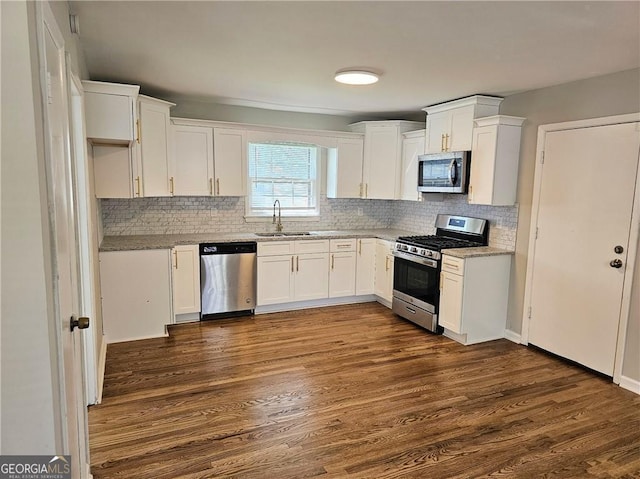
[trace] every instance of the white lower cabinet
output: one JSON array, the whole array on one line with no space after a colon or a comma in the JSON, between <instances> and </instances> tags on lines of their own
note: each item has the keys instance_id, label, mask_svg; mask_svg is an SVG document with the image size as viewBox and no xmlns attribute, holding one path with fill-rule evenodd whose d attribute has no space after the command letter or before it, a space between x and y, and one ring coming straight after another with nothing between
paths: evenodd
<instances>
[{"instance_id":1,"label":"white lower cabinet","mask_svg":"<svg viewBox=\"0 0 640 479\"><path fill-rule=\"evenodd\" d=\"M345 239L343 240L330 240L330 260L329 283L329 298L351 296L355 295L356 287L356 239Z\"/></svg>"},{"instance_id":2,"label":"white lower cabinet","mask_svg":"<svg viewBox=\"0 0 640 479\"><path fill-rule=\"evenodd\" d=\"M389 307L391 306L393 287L393 276L394 258L392 254L394 242L378 239L376 240L375 263L375 283L374 294L380 298L382 303Z\"/></svg>"},{"instance_id":3,"label":"white lower cabinet","mask_svg":"<svg viewBox=\"0 0 640 479\"><path fill-rule=\"evenodd\" d=\"M370 295L374 294L375 284L375 269L376 247L376 238L363 238L357 240L356 273L356 284L355 295Z\"/></svg>"},{"instance_id":4,"label":"white lower cabinet","mask_svg":"<svg viewBox=\"0 0 640 479\"><path fill-rule=\"evenodd\" d=\"M150 250L103 252L99 253L103 325L106 341L110 343L165 336L166 332L166 325L173 322L171 278L170 249Z\"/></svg>"},{"instance_id":5,"label":"white lower cabinet","mask_svg":"<svg viewBox=\"0 0 640 479\"><path fill-rule=\"evenodd\" d=\"M200 275L199 246L197 245L175 246L172 251L172 276L173 294L174 312L176 316L182 314L197 313L201 312Z\"/></svg>"},{"instance_id":6,"label":"white lower cabinet","mask_svg":"<svg viewBox=\"0 0 640 479\"><path fill-rule=\"evenodd\" d=\"M445 328L445 334L464 344L472 344L504 337L504 333L506 325L511 255L479 256L472 256L465 259L449 256L445 254L442 258L442 269L440 281L439 325Z\"/></svg>"},{"instance_id":7,"label":"white lower cabinet","mask_svg":"<svg viewBox=\"0 0 640 479\"><path fill-rule=\"evenodd\" d=\"M286 241L264 242L258 243L257 274L257 306L261 306L298 301L303 301L327 298L329 287L329 240L308 240L304 241Z\"/></svg>"}]
</instances>

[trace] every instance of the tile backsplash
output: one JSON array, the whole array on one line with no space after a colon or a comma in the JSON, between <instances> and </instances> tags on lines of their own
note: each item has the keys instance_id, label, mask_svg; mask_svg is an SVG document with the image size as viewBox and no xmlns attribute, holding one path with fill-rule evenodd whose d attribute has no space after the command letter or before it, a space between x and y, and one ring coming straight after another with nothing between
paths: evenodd
<instances>
[{"instance_id":1,"label":"tile backsplash","mask_svg":"<svg viewBox=\"0 0 640 479\"><path fill-rule=\"evenodd\" d=\"M399 228L423 234L433 234L435 219L438 213L457 214L488 219L490 223L489 245L514 250L516 237L518 206L496 207L467 204L467 195L425 195L425 202L379 200L343 199L329 199L323 194L320 199L320 216L311 221L282 219L285 231L370 229L377 228ZM120 199L102 199L101 204L104 235L130 235L233 232L257 232L272 231L274 227L270 221L248 222L244 219L245 206L243 197L169 197L163 198Z\"/></svg>"}]
</instances>

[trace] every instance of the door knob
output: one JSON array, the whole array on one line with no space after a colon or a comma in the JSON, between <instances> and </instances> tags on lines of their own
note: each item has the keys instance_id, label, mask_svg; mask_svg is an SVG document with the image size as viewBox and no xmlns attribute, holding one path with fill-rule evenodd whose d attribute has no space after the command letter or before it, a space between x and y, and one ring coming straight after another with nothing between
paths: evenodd
<instances>
[{"instance_id":1,"label":"door knob","mask_svg":"<svg viewBox=\"0 0 640 479\"><path fill-rule=\"evenodd\" d=\"M610 262L610 266L614 268L621 268L623 264L621 260L619 259L615 259Z\"/></svg>"},{"instance_id":2,"label":"door knob","mask_svg":"<svg viewBox=\"0 0 640 479\"><path fill-rule=\"evenodd\" d=\"M70 330L73 331L76 327L79 329L86 329L89 327L90 323L90 319L87 317L78 317L80 318L71 317L70 324Z\"/></svg>"},{"instance_id":3,"label":"door knob","mask_svg":"<svg viewBox=\"0 0 640 479\"><path fill-rule=\"evenodd\" d=\"M614 247L614 252L618 254L622 254L624 251L624 250L623 246L619 245L618 245Z\"/></svg>"}]
</instances>

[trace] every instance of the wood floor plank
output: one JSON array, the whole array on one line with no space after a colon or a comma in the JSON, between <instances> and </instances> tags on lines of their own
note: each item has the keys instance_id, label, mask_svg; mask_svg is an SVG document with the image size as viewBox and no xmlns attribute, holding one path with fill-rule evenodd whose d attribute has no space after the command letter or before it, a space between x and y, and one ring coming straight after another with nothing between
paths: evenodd
<instances>
[{"instance_id":1,"label":"wood floor plank","mask_svg":"<svg viewBox=\"0 0 640 479\"><path fill-rule=\"evenodd\" d=\"M377 303L369 303L170 326L170 337L108 345L103 404L90 407L89 420L92 471L96 479L120 478L151 479L190 478L427 478L518 477L599 478L640 477L640 397L619 388L606 379L538 351L503 340L466 347L408 323Z\"/></svg>"}]
</instances>

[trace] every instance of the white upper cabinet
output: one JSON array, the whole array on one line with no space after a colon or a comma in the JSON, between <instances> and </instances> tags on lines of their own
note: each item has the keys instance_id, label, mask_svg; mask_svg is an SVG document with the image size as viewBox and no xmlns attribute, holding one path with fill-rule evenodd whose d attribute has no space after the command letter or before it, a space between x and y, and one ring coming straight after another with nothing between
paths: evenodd
<instances>
[{"instance_id":1,"label":"white upper cabinet","mask_svg":"<svg viewBox=\"0 0 640 479\"><path fill-rule=\"evenodd\" d=\"M130 145L135 140L136 103L140 87L136 85L130 85L90 81L83 81L86 135L88 139L95 143Z\"/></svg>"},{"instance_id":2,"label":"white upper cabinet","mask_svg":"<svg viewBox=\"0 0 640 479\"><path fill-rule=\"evenodd\" d=\"M418 192L417 188L418 178L418 156L425 153L425 129L416 131L404 133L402 144L402 180L401 195L400 200L422 201L422 193Z\"/></svg>"},{"instance_id":3,"label":"white upper cabinet","mask_svg":"<svg viewBox=\"0 0 640 479\"><path fill-rule=\"evenodd\" d=\"M214 169L213 146L213 129L206 127L179 125L171 125L173 152L171 162L174 181L174 196L209 196L214 194Z\"/></svg>"},{"instance_id":4,"label":"white upper cabinet","mask_svg":"<svg viewBox=\"0 0 640 479\"><path fill-rule=\"evenodd\" d=\"M426 153L437 153L447 151L467 151L472 149L474 119L497 114L502 98L476 95L469 97L424 108L427 113L427 136Z\"/></svg>"},{"instance_id":5,"label":"white upper cabinet","mask_svg":"<svg viewBox=\"0 0 640 479\"><path fill-rule=\"evenodd\" d=\"M521 133L521 126L526 118L499 115L474 120L476 125L473 133L473 141L468 202L473 204L494 205L498 206L515 204L516 199Z\"/></svg>"},{"instance_id":6,"label":"white upper cabinet","mask_svg":"<svg viewBox=\"0 0 640 479\"><path fill-rule=\"evenodd\" d=\"M246 192L246 139L246 130L237 129L214 128L214 167L215 177L213 183L214 196L244 196Z\"/></svg>"},{"instance_id":7,"label":"white upper cabinet","mask_svg":"<svg viewBox=\"0 0 640 479\"><path fill-rule=\"evenodd\" d=\"M364 137L359 138L337 138L337 147L328 149L327 172L327 198L360 198L363 194L363 186L362 175L363 167Z\"/></svg>"},{"instance_id":8,"label":"white upper cabinet","mask_svg":"<svg viewBox=\"0 0 640 479\"><path fill-rule=\"evenodd\" d=\"M364 157L362 174L363 188L361 198L378 199L397 199L401 196L402 154L402 133L420 128L421 124L416 122L402 121L374 121L370 122L362 122L350 125L355 132L364 133Z\"/></svg>"},{"instance_id":9,"label":"white upper cabinet","mask_svg":"<svg viewBox=\"0 0 640 479\"><path fill-rule=\"evenodd\" d=\"M170 150L170 107L175 104L141 95L138 99L139 106L138 133L138 158L136 179L141 178L141 196L151 197L172 196L174 191L174 179L170 171L169 156Z\"/></svg>"}]
</instances>

